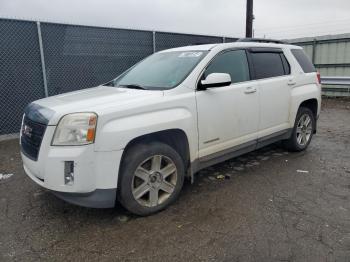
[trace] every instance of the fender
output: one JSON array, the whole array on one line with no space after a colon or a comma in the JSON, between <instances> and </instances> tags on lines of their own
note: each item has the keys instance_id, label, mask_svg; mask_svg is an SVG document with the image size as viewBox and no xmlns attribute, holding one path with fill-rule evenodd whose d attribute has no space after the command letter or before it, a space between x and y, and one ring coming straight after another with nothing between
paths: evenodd
<instances>
[{"instance_id":1,"label":"fender","mask_svg":"<svg viewBox=\"0 0 350 262\"><path fill-rule=\"evenodd\" d=\"M170 129L180 129L185 133L189 142L190 156L191 160L196 157L196 136L197 138L196 129L196 115L192 114L188 108L182 107L174 107L176 108L161 109L153 111L143 112L139 112L136 114L125 116L108 120L103 125L98 131L95 147L95 151L110 151L123 150L129 142L138 137L149 134Z\"/></svg>"}]
</instances>

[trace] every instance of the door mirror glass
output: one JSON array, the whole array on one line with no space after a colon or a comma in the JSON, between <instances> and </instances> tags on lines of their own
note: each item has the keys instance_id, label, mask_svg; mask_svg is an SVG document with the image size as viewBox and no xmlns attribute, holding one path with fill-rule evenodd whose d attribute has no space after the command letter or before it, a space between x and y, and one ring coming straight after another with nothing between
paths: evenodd
<instances>
[{"instance_id":1,"label":"door mirror glass","mask_svg":"<svg viewBox=\"0 0 350 262\"><path fill-rule=\"evenodd\" d=\"M229 74L225 73L212 73L208 75L205 80L201 80L200 85L200 89L205 89L210 88L227 86L231 84L231 77Z\"/></svg>"}]
</instances>

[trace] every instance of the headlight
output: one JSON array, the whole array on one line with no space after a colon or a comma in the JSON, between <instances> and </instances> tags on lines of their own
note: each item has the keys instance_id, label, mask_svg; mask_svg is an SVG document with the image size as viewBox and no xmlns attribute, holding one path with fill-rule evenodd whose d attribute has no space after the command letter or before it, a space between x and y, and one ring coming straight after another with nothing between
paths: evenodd
<instances>
[{"instance_id":1,"label":"headlight","mask_svg":"<svg viewBox=\"0 0 350 262\"><path fill-rule=\"evenodd\" d=\"M58 146L81 145L85 145L89 144L94 143L96 129L97 119L97 115L94 113L75 113L69 114L61 118L57 127L56 128L53 140L52 145Z\"/></svg>"}]
</instances>

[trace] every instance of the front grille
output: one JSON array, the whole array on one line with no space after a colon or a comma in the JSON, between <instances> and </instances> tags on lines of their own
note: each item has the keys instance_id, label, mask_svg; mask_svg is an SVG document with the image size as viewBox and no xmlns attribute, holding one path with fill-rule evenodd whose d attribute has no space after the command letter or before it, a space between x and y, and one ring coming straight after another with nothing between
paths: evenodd
<instances>
[{"instance_id":1,"label":"front grille","mask_svg":"<svg viewBox=\"0 0 350 262\"><path fill-rule=\"evenodd\" d=\"M24 154L31 159L35 161L37 161L39 153L42 140L46 129L46 125L35 122L31 120L27 117L25 116L23 120L23 124L21 130L21 149Z\"/></svg>"}]
</instances>

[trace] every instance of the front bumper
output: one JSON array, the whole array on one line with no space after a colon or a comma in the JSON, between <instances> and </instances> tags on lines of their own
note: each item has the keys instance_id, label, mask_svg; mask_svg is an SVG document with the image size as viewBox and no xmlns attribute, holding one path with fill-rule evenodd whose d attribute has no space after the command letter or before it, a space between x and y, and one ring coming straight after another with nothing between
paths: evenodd
<instances>
[{"instance_id":1,"label":"front bumper","mask_svg":"<svg viewBox=\"0 0 350 262\"><path fill-rule=\"evenodd\" d=\"M94 144L83 146L51 146L51 141L55 128L54 126L47 126L45 134L43 138L37 162L33 160L22 153L23 166L26 173L32 180L41 186L52 191L57 196L71 203L83 206L101 208L113 207L116 199L116 191L118 179L119 166L123 150L106 152L94 150ZM70 185L65 183L64 174L64 169L65 161L74 161L74 183Z\"/></svg>"},{"instance_id":2,"label":"front bumper","mask_svg":"<svg viewBox=\"0 0 350 262\"><path fill-rule=\"evenodd\" d=\"M111 208L115 206L116 196L117 189L96 189L96 190L90 193L68 193L52 191L53 194L55 195L59 198L69 203L74 204L80 206L92 208Z\"/></svg>"}]
</instances>

